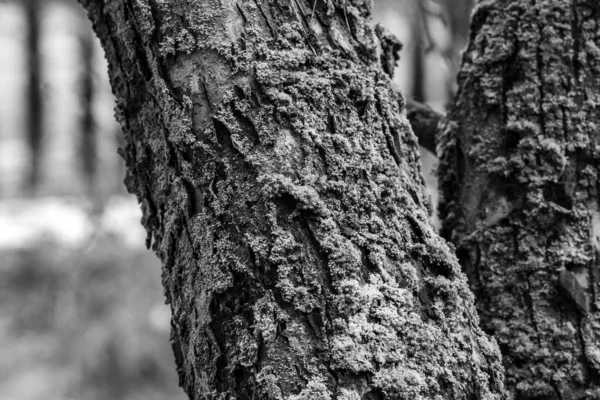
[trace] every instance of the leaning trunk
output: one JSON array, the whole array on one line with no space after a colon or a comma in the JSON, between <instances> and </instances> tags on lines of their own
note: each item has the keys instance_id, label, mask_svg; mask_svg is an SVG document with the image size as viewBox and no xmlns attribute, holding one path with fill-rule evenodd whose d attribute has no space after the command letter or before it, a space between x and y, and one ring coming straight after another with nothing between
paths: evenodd
<instances>
[{"instance_id":1,"label":"leaning trunk","mask_svg":"<svg viewBox=\"0 0 600 400\"><path fill-rule=\"evenodd\" d=\"M458 257L469 278L484 329L495 336L503 353L507 386L516 399L569 399L600 398L600 312L599 308L600 258L600 211L599 207L600 143L598 101L600 94L600 10L596 2L552 0L530 2L513 1L480 1L472 20L472 32L459 77L459 92L441 138L443 154L440 166L441 185L444 198L440 209L444 223L443 233L456 244Z\"/></svg>"},{"instance_id":2,"label":"leaning trunk","mask_svg":"<svg viewBox=\"0 0 600 400\"><path fill-rule=\"evenodd\" d=\"M503 377L496 345L479 330L470 292L451 251L432 229L420 174L417 142L399 108L381 65L382 55L389 70L389 54L383 54L375 30L366 22L370 14L369 1L270 1L80 0L88 10L106 52L112 85L118 101L117 116L126 136L127 187L139 197L148 242L162 259L165 293L172 310L172 333L179 345L178 371L182 385L191 399L501 399ZM377 30L387 47L394 47L390 37Z\"/></svg>"}]
</instances>

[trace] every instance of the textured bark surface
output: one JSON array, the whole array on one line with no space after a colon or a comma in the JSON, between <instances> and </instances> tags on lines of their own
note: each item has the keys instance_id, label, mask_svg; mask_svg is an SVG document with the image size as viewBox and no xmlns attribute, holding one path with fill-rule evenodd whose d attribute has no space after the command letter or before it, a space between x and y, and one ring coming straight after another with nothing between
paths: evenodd
<instances>
[{"instance_id":1,"label":"textured bark surface","mask_svg":"<svg viewBox=\"0 0 600 400\"><path fill-rule=\"evenodd\" d=\"M444 220L443 234L456 244L458 257L469 278L484 330L495 335L503 354L507 387L517 399L567 399L600 398L600 314L599 310L600 248L599 176L600 168L600 115L597 108L600 99L600 9L595 1L540 0L536 1L480 1L474 14L470 41L459 77L460 90L440 139L443 154L439 168L443 198L440 211Z\"/></svg>"},{"instance_id":2,"label":"textured bark surface","mask_svg":"<svg viewBox=\"0 0 600 400\"><path fill-rule=\"evenodd\" d=\"M380 399L501 399L503 375L497 347L480 329L468 285L450 248L433 232L419 168L417 141L400 110L381 63L388 65L389 57L381 52L380 32L368 24L370 1L231 1L83 0L106 52L113 89L118 99L117 116L126 135L127 186L140 200L149 243L162 259L165 294L171 306L173 334L182 347L178 369L182 385L191 399L375 400Z\"/></svg>"}]
</instances>

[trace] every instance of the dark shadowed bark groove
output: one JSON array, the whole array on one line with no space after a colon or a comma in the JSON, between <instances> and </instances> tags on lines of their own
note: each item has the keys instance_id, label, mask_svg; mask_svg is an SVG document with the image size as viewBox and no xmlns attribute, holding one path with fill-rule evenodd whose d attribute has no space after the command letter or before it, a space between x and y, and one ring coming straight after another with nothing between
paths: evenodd
<instances>
[{"instance_id":1,"label":"dark shadowed bark groove","mask_svg":"<svg viewBox=\"0 0 600 400\"><path fill-rule=\"evenodd\" d=\"M372 27L366 23L371 5L363 0L317 1L313 19L310 15L313 1L267 1L83 0L106 51L113 90L118 98L117 115L126 136L127 186L140 200L149 243L162 259L165 293L173 311L172 330L182 349L178 370L182 385L191 399L340 399L501 399L503 375L497 345L479 330L472 297L453 253L431 228L420 172L416 139L402 115L380 61L380 44Z\"/></svg>"},{"instance_id":2,"label":"dark shadowed bark groove","mask_svg":"<svg viewBox=\"0 0 600 400\"><path fill-rule=\"evenodd\" d=\"M495 335L503 353L507 387L517 399L600 399L600 316L598 291L600 280L600 219L599 200L600 144L598 101L600 97L600 9L594 1L539 0L535 1L480 1L473 18L471 36L459 77L460 90L441 136L440 178L443 198L440 210L444 221L443 234L456 243L458 256L469 277L484 330Z\"/></svg>"}]
</instances>

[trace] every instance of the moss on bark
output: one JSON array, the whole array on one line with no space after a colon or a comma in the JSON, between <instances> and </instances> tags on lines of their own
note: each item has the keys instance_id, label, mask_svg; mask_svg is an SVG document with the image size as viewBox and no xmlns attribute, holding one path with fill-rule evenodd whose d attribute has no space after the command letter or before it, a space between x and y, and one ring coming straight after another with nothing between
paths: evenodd
<instances>
[{"instance_id":1,"label":"moss on bark","mask_svg":"<svg viewBox=\"0 0 600 400\"><path fill-rule=\"evenodd\" d=\"M432 229L419 166L417 142L397 102L381 63L390 62L369 22L371 2L362 0L318 1L311 16L312 1L233 1L83 0L106 52L113 89L118 99L117 116L126 135L127 185L142 205L148 242L162 259L165 293L172 310L173 336L179 341L182 355L178 368L182 385L192 399L501 399L503 375L497 345L479 330L472 297L453 253Z\"/></svg>"},{"instance_id":2,"label":"moss on bark","mask_svg":"<svg viewBox=\"0 0 600 400\"><path fill-rule=\"evenodd\" d=\"M444 235L455 243L459 259L469 278L484 329L496 337L503 353L507 387L516 399L569 399L600 398L600 315L599 311L600 225L599 195L600 145L598 102L600 97L600 11L595 2L579 0L483 1L478 3L473 19L471 36L459 76L459 92L440 138L442 154L439 170L443 197L440 208Z\"/></svg>"}]
</instances>

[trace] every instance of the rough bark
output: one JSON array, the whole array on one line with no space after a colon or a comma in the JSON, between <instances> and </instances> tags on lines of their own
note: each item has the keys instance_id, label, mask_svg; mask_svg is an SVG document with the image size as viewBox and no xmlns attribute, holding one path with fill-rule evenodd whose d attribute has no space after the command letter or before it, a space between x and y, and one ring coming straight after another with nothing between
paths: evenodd
<instances>
[{"instance_id":1,"label":"rough bark","mask_svg":"<svg viewBox=\"0 0 600 400\"><path fill-rule=\"evenodd\" d=\"M400 110L382 65L381 48L374 29L369 25L370 3L362 0L328 1L227 1L83 0L106 52L112 86L117 98L117 117L126 135L127 186L141 201L148 242L162 259L165 293L172 310L172 331L180 346L179 376L181 384L191 399L501 399L503 374L496 344L480 331L467 283L451 250L432 230L419 167L417 142Z\"/></svg>"},{"instance_id":2,"label":"rough bark","mask_svg":"<svg viewBox=\"0 0 600 400\"><path fill-rule=\"evenodd\" d=\"M459 92L440 139L442 151L439 173L443 199L439 210L443 219L443 234L455 243L459 259L469 278L484 330L495 336L503 353L507 387L516 399L567 399L600 398L600 314L599 310L600 246L599 176L600 170L600 115L597 109L600 92L600 9L595 1L539 0L535 1L507 0L503 1L479 1L472 22L472 32L459 77Z\"/></svg>"}]
</instances>

